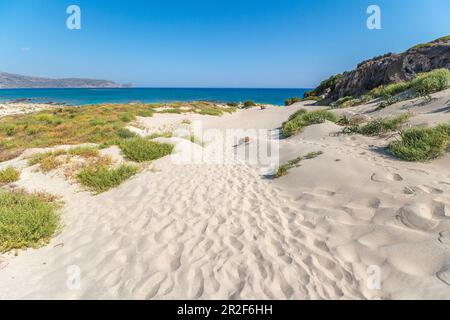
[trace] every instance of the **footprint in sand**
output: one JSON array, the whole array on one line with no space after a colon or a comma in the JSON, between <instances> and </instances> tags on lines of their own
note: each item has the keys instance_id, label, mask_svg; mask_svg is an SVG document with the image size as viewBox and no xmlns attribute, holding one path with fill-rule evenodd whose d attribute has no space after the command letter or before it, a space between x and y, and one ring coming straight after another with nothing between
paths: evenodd
<instances>
[{"instance_id":1,"label":"footprint in sand","mask_svg":"<svg viewBox=\"0 0 450 320\"><path fill-rule=\"evenodd\" d=\"M434 211L435 215L442 217L450 217L450 204L438 201L433 201L433 203L435 206Z\"/></svg>"},{"instance_id":2,"label":"footprint in sand","mask_svg":"<svg viewBox=\"0 0 450 320\"><path fill-rule=\"evenodd\" d=\"M398 181L403 181L403 177L402 176L398 174L384 173L373 173L371 177L371 180L375 182L391 182L395 181L400 182Z\"/></svg>"},{"instance_id":3,"label":"footprint in sand","mask_svg":"<svg viewBox=\"0 0 450 320\"><path fill-rule=\"evenodd\" d=\"M448 286L450 286L450 266L448 266L444 268L443 269L436 273L437 278L447 285Z\"/></svg>"},{"instance_id":4,"label":"footprint in sand","mask_svg":"<svg viewBox=\"0 0 450 320\"><path fill-rule=\"evenodd\" d=\"M408 195L412 195L416 193L415 192L414 188L410 187L406 187L403 189L403 193Z\"/></svg>"},{"instance_id":5,"label":"footprint in sand","mask_svg":"<svg viewBox=\"0 0 450 320\"><path fill-rule=\"evenodd\" d=\"M439 232L439 237L438 239L441 243L446 245L450 245L450 231Z\"/></svg>"},{"instance_id":6,"label":"footprint in sand","mask_svg":"<svg viewBox=\"0 0 450 320\"><path fill-rule=\"evenodd\" d=\"M418 204L407 205L399 209L398 213L398 217L402 223L406 226L410 228L426 231L429 231L435 228L439 223L439 221L433 220L433 213L431 208L426 204L417 203Z\"/></svg>"},{"instance_id":7,"label":"footprint in sand","mask_svg":"<svg viewBox=\"0 0 450 320\"><path fill-rule=\"evenodd\" d=\"M143 297L146 299L150 299L154 297L158 292L162 282L168 277L163 273L159 273L159 272L150 276L150 277L143 281L143 283L136 288L133 292L137 297Z\"/></svg>"},{"instance_id":8,"label":"footprint in sand","mask_svg":"<svg viewBox=\"0 0 450 320\"><path fill-rule=\"evenodd\" d=\"M438 188L435 188L431 186L424 185L420 185L416 187L422 191L429 194L442 194L444 191Z\"/></svg>"}]
</instances>

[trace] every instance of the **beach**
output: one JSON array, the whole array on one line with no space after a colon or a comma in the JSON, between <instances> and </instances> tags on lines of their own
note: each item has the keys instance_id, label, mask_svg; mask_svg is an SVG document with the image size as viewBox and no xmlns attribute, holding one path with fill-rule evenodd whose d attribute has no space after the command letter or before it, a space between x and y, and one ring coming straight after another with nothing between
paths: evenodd
<instances>
[{"instance_id":1,"label":"beach","mask_svg":"<svg viewBox=\"0 0 450 320\"><path fill-rule=\"evenodd\" d=\"M16 158L0 163L0 169L10 165L21 170L21 177L13 186L30 191L43 191L59 196L63 202L62 227L48 245L37 249L13 251L0 256L0 299L415 299L445 299L450 297L450 204L450 183L449 154L431 162L419 163L399 161L382 150L394 136L376 137L339 134L341 127L329 121L309 126L299 133L288 138L281 137L280 126L299 109L314 110L322 108L305 101L285 107L272 106L243 109L219 117L195 114L155 114L151 117L139 117L128 129L142 135L200 123L203 129L221 132L232 129L266 130L279 148L280 163L315 152L321 155L303 161L279 179L268 178L263 174L261 165L247 162L235 156L239 149L258 143L257 138L235 144L211 137L201 144L174 137L159 137L158 141L174 144L177 151L198 150L203 158L212 159L220 155L226 164L197 161L190 163L178 162L167 156L151 162L140 172L117 187L96 196L55 172L43 173L27 163L27 156L43 149L29 149ZM450 89L432 95L433 99L425 104L420 98L400 102L377 111L375 102L331 111L339 115L363 115L371 117L388 117L408 112L412 113L406 125L430 125L449 121L448 104ZM124 159L116 146L100 150L120 162Z\"/></svg>"}]
</instances>

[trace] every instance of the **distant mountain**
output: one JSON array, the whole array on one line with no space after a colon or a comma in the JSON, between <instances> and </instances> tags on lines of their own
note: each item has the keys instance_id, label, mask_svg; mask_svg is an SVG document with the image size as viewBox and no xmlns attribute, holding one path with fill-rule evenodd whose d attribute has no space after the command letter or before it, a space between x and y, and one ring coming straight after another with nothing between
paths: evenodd
<instances>
[{"instance_id":1,"label":"distant mountain","mask_svg":"<svg viewBox=\"0 0 450 320\"><path fill-rule=\"evenodd\" d=\"M117 88L130 87L131 85L124 85L106 80L71 78L54 79L38 77L26 76L15 74L0 72L0 89L13 88Z\"/></svg>"}]
</instances>

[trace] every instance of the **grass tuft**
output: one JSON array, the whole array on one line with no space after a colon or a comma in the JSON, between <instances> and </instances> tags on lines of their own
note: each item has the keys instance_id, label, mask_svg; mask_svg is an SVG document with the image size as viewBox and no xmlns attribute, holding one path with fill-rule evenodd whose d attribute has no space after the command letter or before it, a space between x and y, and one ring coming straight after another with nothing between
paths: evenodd
<instances>
[{"instance_id":1,"label":"grass tuft","mask_svg":"<svg viewBox=\"0 0 450 320\"><path fill-rule=\"evenodd\" d=\"M137 136L136 133L133 132L128 129L124 128L122 128L117 131L117 136L122 139L127 139L132 138Z\"/></svg>"},{"instance_id":2,"label":"grass tuft","mask_svg":"<svg viewBox=\"0 0 450 320\"><path fill-rule=\"evenodd\" d=\"M30 166L34 165L39 164L42 171L47 172L51 171L57 168L63 164L69 162L70 158L77 156L86 159L101 159L102 157L97 147L81 146L65 150L58 150L50 152L40 153L33 155L28 159L28 163ZM65 161L59 157L61 156L66 156Z\"/></svg>"},{"instance_id":3,"label":"grass tuft","mask_svg":"<svg viewBox=\"0 0 450 320\"><path fill-rule=\"evenodd\" d=\"M10 166L0 170L0 184L6 184L14 182L19 180L20 178L20 171Z\"/></svg>"},{"instance_id":4,"label":"grass tuft","mask_svg":"<svg viewBox=\"0 0 450 320\"><path fill-rule=\"evenodd\" d=\"M54 199L37 194L27 194L23 192L15 192L0 190L0 252L3 253L15 249L20 249L29 247L33 248L37 248L48 243L49 239L54 235L59 226L59 214L58 210L60 206L54 202Z\"/></svg>"},{"instance_id":5,"label":"grass tuft","mask_svg":"<svg viewBox=\"0 0 450 320\"><path fill-rule=\"evenodd\" d=\"M218 116L222 116L223 115L223 111L221 109L213 108L206 108L208 109L204 109L198 112L199 114L204 115Z\"/></svg>"},{"instance_id":6,"label":"grass tuft","mask_svg":"<svg viewBox=\"0 0 450 320\"><path fill-rule=\"evenodd\" d=\"M444 68L442 69L436 69L426 73L419 74L411 83L412 88L414 89L419 96L426 96L436 92L441 91L445 89L449 86L450 78L450 70Z\"/></svg>"},{"instance_id":7,"label":"grass tuft","mask_svg":"<svg viewBox=\"0 0 450 320\"><path fill-rule=\"evenodd\" d=\"M387 133L392 131L399 130L404 123L411 117L411 113L405 113L395 117L374 119L362 125L357 123L350 123L344 128L342 132L348 134L360 134L368 136L379 136Z\"/></svg>"},{"instance_id":8,"label":"grass tuft","mask_svg":"<svg viewBox=\"0 0 450 320\"><path fill-rule=\"evenodd\" d=\"M170 144L157 142L147 139L139 137L128 139L120 142L119 146L125 156L130 160L138 162L143 162L158 159L167 155L171 154L174 146Z\"/></svg>"},{"instance_id":9,"label":"grass tuft","mask_svg":"<svg viewBox=\"0 0 450 320\"><path fill-rule=\"evenodd\" d=\"M304 160L306 160L313 159L324 153L322 151L319 151L315 152L311 152L304 156L300 156L287 162L287 163L279 167L274 177L277 178L287 175L288 171L293 168L296 167L300 167L299 163Z\"/></svg>"},{"instance_id":10,"label":"grass tuft","mask_svg":"<svg viewBox=\"0 0 450 320\"><path fill-rule=\"evenodd\" d=\"M295 103L303 101L304 100L298 97L291 97L293 98L289 98L285 100L285 106L289 106Z\"/></svg>"},{"instance_id":11,"label":"grass tuft","mask_svg":"<svg viewBox=\"0 0 450 320\"><path fill-rule=\"evenodd\" d=\"M254 101L250 100L248 100L243 103L243 107L246 108L252 107L257 105Z\"/></svg>"},{"instance_id":12,"label":"grass tuft","mask_svg":"<svg viewBox=\"0 0 450 320\"><path fill-rule=\"evenodd\" d=\"M289 117L287 122L283 123L282 130L283 135L287 137L291 136L299 132L304 128L310 125L323 123L327 120L335 123L339 121L339 117L333 113L327 110L319 110L307 112L306 110L301 109Z\"/></svg>"},{"instance_id":13,"label":"grass tuft","mask_svg":"<svg viewBox=\"0 0 450 320\"><path fill-rule=\"evenodd\" d=\"M86 187L90 190L98 194L106 191L110 189L119 185L126 180L137 173L139 171L139 167L134 165L124 164L116 168L109 168L105 165L99 166L91 166L84 168L77 174L77 178L80 184Z\"/></svg>"},{"instance_id":14,"label":"grass tuft","mask_svg":"<svg viewBox=\"0 0 450 320\"><path fill-rule=\"evenodd\" d=\"M401 133L400 139L392 142L389 144L388 149L391 154L400 159L407 161L428 161L439 157L446 151L449 145L450 137L450 125L441 125L431 128L410 128Z\"/></svg>"}]
</instances>

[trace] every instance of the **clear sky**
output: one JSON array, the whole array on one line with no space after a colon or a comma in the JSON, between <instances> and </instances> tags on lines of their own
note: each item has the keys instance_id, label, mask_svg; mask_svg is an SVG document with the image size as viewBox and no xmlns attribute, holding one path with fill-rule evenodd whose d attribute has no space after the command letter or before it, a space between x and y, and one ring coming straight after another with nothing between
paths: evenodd
<instances>
[{"instance_id":1,"label":"clear sky","mask_svg":"<svg viewBox=\"0 0 450 320\"><path fill-rule=\"evenodd\" d=\"M388 52L400 52L416 44L450 34L450 0L244 0L63 0L0 0L0 71L49 77L85 77L106 79L137 86L172 87L312 87L329 75L351 69L362 60ZM382 12L382 30L369 30L366 26L366 10L369 4L380 5ZM81 7L81 30L66 29L66 9L71 3Z\"/></svg>"}]
</instances>

